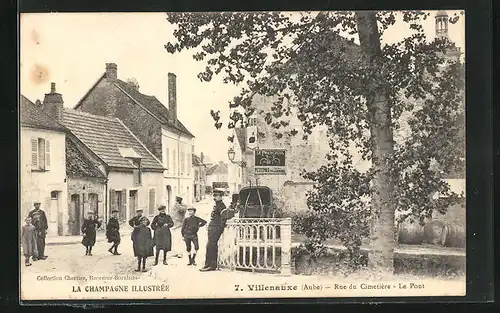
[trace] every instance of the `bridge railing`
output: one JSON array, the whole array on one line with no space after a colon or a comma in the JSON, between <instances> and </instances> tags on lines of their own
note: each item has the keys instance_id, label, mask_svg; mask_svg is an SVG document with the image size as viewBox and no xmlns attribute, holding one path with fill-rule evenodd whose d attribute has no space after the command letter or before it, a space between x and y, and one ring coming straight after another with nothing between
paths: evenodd
<instances>
[{"instance_id":1,"label":"bridge railing","mask_svg":"<svg viewBox=\"0 0 500 313\"><path fill-rule=\"evenodd\" d=\"M291 275L291 218L234 218L227 221L227 226L219 241L219 247L218 264L219 268L223 268L231 270L246 270L279 273L286 275Z\"/></svg>"}]
</instances>

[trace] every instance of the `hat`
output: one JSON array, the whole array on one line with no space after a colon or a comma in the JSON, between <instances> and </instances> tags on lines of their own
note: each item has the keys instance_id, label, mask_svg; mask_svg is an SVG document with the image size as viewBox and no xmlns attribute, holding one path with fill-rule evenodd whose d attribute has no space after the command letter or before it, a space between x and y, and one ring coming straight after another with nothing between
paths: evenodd
<instances>
[{"instance_id":1,"label":"hat","mask_svg":"<svg viewBox=\"0 0 500 313\"><path fill-rule=\"evenodd\" d=\"M110 212L112 213L119 212L117 209L114 209Z\"/></svg>"},{"instance_id":2,"label":"hat","mask_svg":"<svg viewBox=\"0 0 500 313\"><path fill-rule=\"evenodd\" d=\"M166 206L165 205L161 205L156 209L160 211L161 210L165 210L166 208Z\"/></svg>"},{"instance_id":3,"label":"hat","mask_svg":"<svg viewBox=\"0 0 500 313\"><path fill-rule=\"evenodd\" d=\"M186 210L188 211L192 211L196 212L196 208L192 207L191 207Z\"/></svg>"},{"instance_id":4,"label":"hat","mask_svg":"<svg viewBox=\"0 0 500 313\"><path fill-rule=\"evenodd\" d=\"M41 204L41 202L39 201L34 201L34 205Z\"/></svg>"},{"instance_id":5,"label":"hat","mask_svg":"<svg viewBox=\"0 0 500 313\"><path fill-rule=\"evenodd\" d=\"M135 212L143 212L144 210L139 208L135 210L137 211Z\"/></svg>"},{"instance_id":6,"label":"hat","mask_svg":"<svg viewBox=\"0 0 500 313\"><path fill-rule=\"evenodd\" d=\"M176 196L176 201L181 201L184 199L182 197Z\"/></svg>"}]
</instances>

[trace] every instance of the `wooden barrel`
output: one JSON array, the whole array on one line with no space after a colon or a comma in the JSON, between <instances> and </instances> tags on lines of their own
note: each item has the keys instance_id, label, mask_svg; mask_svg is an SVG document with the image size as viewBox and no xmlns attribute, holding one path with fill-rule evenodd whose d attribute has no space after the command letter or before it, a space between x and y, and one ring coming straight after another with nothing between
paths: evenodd
<instances>
[{"instance_id":1,"label":"wooden barrel","mask_svg":"<svg viewBox=\"0 0 500 313\"><path fill-rule=\"evenodd\" d=\"M423 240L423 227L416 221L407 220L398 224L398 242L402 244L422 244Z\"/></svg>"},{"instance_id":2,"label":"wooden barrel","mask_svg":"<svg viewBox=\"0 0 500 313\"><path fill-rule=\"evenodd\" d=\"M425 224L423 228L423 242L425 243L436 244L441 244L443 229L445 225L442 221L432 221L425 223Z\"/></svg>"},{"instance_id":3,"label":"wooden barrel","mask_svg":"<svg viewBox=\"0 0 500 313\"><path fill-rule=\"evenodd\" d=\"M441 245L448 247L453 247L464 248L466 244L466 238L465 231L464 227L454 224L446 224L443 228L441 239Z\"/></svg>"}]
</instances>

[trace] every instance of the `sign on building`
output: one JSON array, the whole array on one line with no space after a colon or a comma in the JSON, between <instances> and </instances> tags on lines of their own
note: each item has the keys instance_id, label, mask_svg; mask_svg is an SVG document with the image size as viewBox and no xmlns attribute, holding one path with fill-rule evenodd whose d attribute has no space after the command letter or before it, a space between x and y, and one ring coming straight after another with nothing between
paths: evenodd
<instances>
[{"instance_id":1,"label":"sign on building","mask_svg":"<svg viewBox=\"0 0 500 313\"><path fill-rule=\"evenodd\" d=\"M255 151L255 175L286 175L286 156L286 149L259 149Z\"/></svg>"}]
</instances>

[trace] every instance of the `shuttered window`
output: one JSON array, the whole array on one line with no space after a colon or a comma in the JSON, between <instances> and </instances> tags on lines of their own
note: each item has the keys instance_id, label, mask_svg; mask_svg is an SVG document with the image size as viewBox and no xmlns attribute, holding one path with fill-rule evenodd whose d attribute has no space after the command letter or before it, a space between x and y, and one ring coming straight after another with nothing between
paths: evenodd
<instances>
[{"instance_id":1,"label":"shuttered window","mask_svg":"<svg viewBox=\"0 0 500 313\"><path fill-rule=\"evenodd\" d=\"M44 171L50 170L51 162L51 148L50 141L43 138L31 138L30 142L31 150L31 166L32 170L46 170Z\"/></svg>"},{"instance_id":2,"label":"shuttered window","mask_svg":"<svg viewBox=\"0 0 500 313\"><path fill-rule=\"evenodd\" d=\"M167 171L170 171L170 152L169 148L166 148L166 163L165 165L167 169Z\"/></svg>"}]
</instances>

